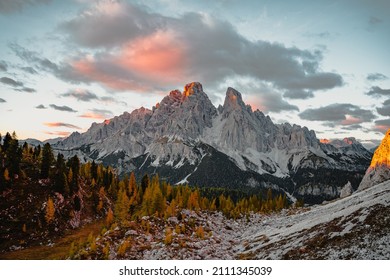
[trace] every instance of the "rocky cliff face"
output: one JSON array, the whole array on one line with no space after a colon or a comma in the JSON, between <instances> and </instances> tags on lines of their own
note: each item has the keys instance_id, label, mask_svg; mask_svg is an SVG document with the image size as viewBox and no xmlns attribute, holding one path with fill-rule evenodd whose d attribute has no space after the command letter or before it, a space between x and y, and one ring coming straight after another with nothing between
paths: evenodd
<instances>
[{"instance_id":1,"label":"rocky cliff face","mask_svg":"<svg viewBox=\"0 0 390 280\"><path fill-rule=\"evenodd\" d=\"M390 129L386 134L379 147L375 151L370 165L366 172L365 176L359 186L359 190L363 190L388 180L390 179Z\"/></svg>"},{"instance_id":2,"label":"rocky cliff face","mask_svg":"<svg viewBox=\"0 0 390 280\"><path fill-rule=\"evenodd\" d=\"M166 136L171 136L189 139L196 139L202 134L204 129L212 126L212 119L218 112L211 102L208 97L203 91L202 84L195 82L186 85L182 94L179 90L171 91L169 95L163 98L159 105L154 108L151 117L144 128L153 139Z\"/></svg>"},{"instance_id":3,"label":"rocky cliff face","mask_svg":"<svg viewBox=\"0 0 390 280\"><path fill-rule=\"evenodd\" d=\"M83 160L95 160L115 167L119 173L124 174L134 171L138 177L146 173L159 173L160 177L173 184L188 184L192 185L249 189L251 190L272 188L276 191L285 192L292 196L303 197L308 201L317 202L338 197L343 186L349 181L355 189L369 163L370 153L356 141L350 139L338 145L330 143L320 143L313 131L299 125L281 124L274 124L271 119L258 110L254 111L243 100L240 92L232 88L228 88L223 106L215 108L204 91L201 83L193 82L185 86L183 92L176 90L172 91L150 110L141 108L130 113L126 112L119 116L99 124L94 123L86 133L75 133L52 147L67 156L77 154Z\"/></svg>"}]
</instances>

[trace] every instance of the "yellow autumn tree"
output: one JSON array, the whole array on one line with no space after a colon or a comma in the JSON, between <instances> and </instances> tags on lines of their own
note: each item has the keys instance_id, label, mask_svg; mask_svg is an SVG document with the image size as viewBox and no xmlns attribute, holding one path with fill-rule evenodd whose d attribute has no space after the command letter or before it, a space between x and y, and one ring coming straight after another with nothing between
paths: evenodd
<instances>
[{"instance_id":1,"label":"yellow autumn tree","mask_svg":"<svg viewBox=\"0 0 390 280\"><path fill-rule=\"evenodd\" d=\"M134 192L135 192L137 188L136 181L135 177L134 172L131 172L128 186L128 191L129 197L132 197Z\"/></svg>"},{"instance_id":2,"label":"yellow autumn tree","mask_svg":"<svg viewBox=\"0 0 390 280\"><path fill-rule=\"evenodd\" d=\"M10 179L9 172L7 168L6 168L3 174L4 175L4 179L7 181L11 180Z\"/></svg>"},{"instance_id":3,"label":"yellow autumn tree","mask_svg":"<svg viewBox=\"0 0 390 280\"><path fill-rule=\"evenodd\" d=\"M118 194L117 200L115 206L115 215L117 219L121 222L125 221L127 217L129 210L129 202L130 202L123 184L122 180L119 185L120 185L120 188Z\"/></svg>"},{"instance_id":4,"label":"yellow autumn tree","mask_svg":"<svg viewBox=\"0 0 390 280\"><path fill-rule=\"evenodd\" d=\"M187 208L190 210L199 210L199 194L198 190L192 191L188 199L187 204Z\"/></svg>"},{"instance_id":5,"label":"yellow autumn tree","mask_svg":"<svg viewBox=\"0 0 390 280\"><path fill-rule=\"evenodd\" d=\"M168 245L172 244L173 238L173 233L171 228L166 228L164 242L167 246Z\"/></svg>"},{"instance_id":6,"label":"yellow autumn tree","mask_svg":"<svg viewBox=\"0 0 390 280\"><path fill-rule=\"evenodd\" d=\"M216 211L216 207L217 209L216 204L216 198L212 199L212 200L209 206L209 210L212 211Z\"/></svg>"},{"instance_id":7,"label":"yellow autumn tree","mask_svg":"<svg viewBox=\"0 0 390 280\"><path fill-rule=\"evenodd\" d=\"M184 206L184 204L182 192L183 188L182 187L178 187L178 189L176 191L175 200L177 204L177 205L181 210Z\"/></svg>"},{"instance_id":8,"label":"yellow autumn tree","mask_svg":"<svg viewBox=\"0 0 390 280\"><path fill-rule=\"evenodd\" d=\"M114 220L114 215L112 210L110 209L112 208L109 208L105 221L107 227L110 227Z\"/></svg>"},{"instance_id":9,"label":"yellow autumn tree","mask_svg":"<svg viewBox=\"0 0 390 280\"><path fill-rule=\"evenodd\" d=\"M91 187L93 190L96 186L96 182L94 178L92 178L91 183Z\"/></svg>"},{"instance_id":10,"label":"yellow autumn tree","mask_svg":"<svg viewBox=\"0 0 390 280\"><path fill-rule=\"evenodd\" d=\"M141 213L140 211L141 216L148 216L157 214L158 216L162 216L164 213L166 206L166 202L160 187L159 177L156 175L152 178L152 182L146 188L143 196L141 208Z\"/></svg>"},{"instance_id":11,"label":"yellow autumn tree","mask_svg":"<svg viewBox=\"0 0 390 280\"><path fill-rule=\"evenodd\" d=\"M82 169L83 173L82 171L83 178L84 177L88 179L91 179L91 162L89 162L85 163L82 167L83 167Z\"/></svg>"},{"instance_id":12,"label":"yellow autumn tree","mask_svg":"<svg viewBox=\"0 0 390 280\"><path fill-rule=\"evenodd\" d=\"M170 184L167 184L165 190L165 196L168 201L171 201L172 199L173 188L172 187Z\"/></svg>"},{"instance_id":13,"label":"yellow autumn tree","mask_svg":"<svg viewBox=\"0 0 390 280\"><path fill-rule=\"evenodd\" d=\"M104 187L101 187L99 190L99 199L98 203L96 207L96 210L99 214L103 210L104 204L103 202L105 197L105 192Z\"/></svg>"},{"instance_id":14,"label":"yellow autumn tree","mask_svg":"<svg viewBox=\"0 0 390 280\"><path fill-rule=\"evenodd\" d=\"M165 220L166 219L170 217L172 217L176 215L176 201L174 198L170 203L168 207L166 207L164 215Z\"/></svg>"},{"instance_id":15,"label":"yellow autumn tree","mask_svg":"<svg viewBox=\"0 0 390 280\"><path fill-rule=\"evenodd\" d=\"M203 239L204 239L205 235L204 230L202 226L199 226L196 230L196 234L198 238Z\"/></svg>"},{"instance_id":16,"label":"yellow autumn tree","mask_svg":"<svg viewBox=\"0 0 390 280\"><path fill-rule=\"evenodd\" d=\"M92 253L96 253L97 248L96 239L93 235L93 233L91 232L88 237L87 243L88 242L90 246L90 252Z\"/></svg>"},{"instance_id":17,"label":"yellow autumn tree","mask_svg":"<svg viewBox=\"0 0 390 280\"><path fill-rule=\"evenodd\" d=\"M275 206L277 211L278 211L284 208L284 202L283 197L280 193L279 196L274 200L276 200L275 202L276 206Z\"/></svg>"},{"instance_id":18,"label":"yellow autumn tree","mask_svg":"<svg viewBox=\"0 0 390 280\"><path fill-rule=\"evenodd\" d=\"M179 224L178 223L175 227L175 232L177 235L181 234L181 228Z\"/></svg>"},{"instance_id":19,"label":"yellow autumn tree","mask_svg":"<svg viewBox=\"0 0 390 280\"><path fill-rule=\"evenodd\" d=\"M49 197L48 202L47 200L46 210L45 219L48 224L50 224L54 221L55 213L55 208L53 200Z\"/></svg>"},{"instance_id":20,"label":"yellow autumn tree","mask_svg":"<svg viewBox=\"0 0 390 280\"><path fill-rule=\"evenodd\" d=\"M142 216L146 216L151 215L152 203L152 191L151 187L148 186L145 190L143 194L141 209L141 211L140 215Z\"/></svg>"},{"instance_id":21,"label":"yellow autumn tree","mask_svg":"<svg viewBox=\"0 0 390 280\"><path fill-rule=\"evenodd\" d=\"M204 197L202 198L201 199L200 208L203 210L208 210L210 208L210 204L209 200L205 197Z\"/></svg>"},{"instance_id":22,"label":"yellow autumn tree","mask_svg":"<svg viewBox=\"0 0 390 280\"><path fill-rule=\"evenodd\" d=\"M152 214L157 214L157 216L163 213L165 209L165 199L163 195L159 186L160 185L156 185L153 187L152 196Z\"/></svg>"},{"instance_id":23,"label":"yellow autumn tree","mask_svg":"<svg viewBox=\"0 0 390 280\"><path fill-rule=\"evenodd\" d=\"M117 255L120 257L124 257L126 252L131 246L131 244L129 240L126 240L120 244L118 248Z\"/></svg>"}]
</instances>

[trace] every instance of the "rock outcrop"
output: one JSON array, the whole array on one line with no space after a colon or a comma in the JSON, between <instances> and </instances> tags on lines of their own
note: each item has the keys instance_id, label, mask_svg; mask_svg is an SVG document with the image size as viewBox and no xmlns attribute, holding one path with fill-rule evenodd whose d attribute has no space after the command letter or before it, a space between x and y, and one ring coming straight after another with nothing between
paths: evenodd
<instances>
[{"instance_id":1,"label":"rock outcrop","mask_svg":"<svg viewBox=\"0 0 390 280\"><path fill-rule=\"evenodd\" d=\"M340 198L344 198L349 196L353 193L353 189L351 184L348 180L348 182L341 190L340 194Z\"/></svg>"},{"instance_id":2,"label":"rock outcrop","mask_svg":"<svg viewBox=\"0 0 390 280\"><path fill-rule=\"evenodd\" d=\"M375 151L370 165L366 172L365 176L359 186L358 190L363 190L383 182L390 179L390 129L386 133L384 138L379 146Z\"/></svg>"}]
</instances>

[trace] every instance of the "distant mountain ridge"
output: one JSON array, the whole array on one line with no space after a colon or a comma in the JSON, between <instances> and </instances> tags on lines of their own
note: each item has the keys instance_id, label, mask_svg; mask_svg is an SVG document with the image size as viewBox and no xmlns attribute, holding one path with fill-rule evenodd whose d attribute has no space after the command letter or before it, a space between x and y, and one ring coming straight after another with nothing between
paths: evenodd
<instances>
[{"instance_id":1,"label":"distant mountain ridge","mask_svg":"<svg viewBox=\"0 0 390 280\"><path fill-rule=\"evenodd\" d=\"M353 138L347 138L339 143L322 143L317 139L314 131L297 125L283 124L274 124L269 117L245 104L239 91L228 87L223 106L214 107L200 83L194 82L186 85L183 92L176 90L172 91L150 110L142 107L130 113L126 112L102 123L95 123L84 133L74 132L68 137L53 144L53 149L68 157L76 154L83 160L94 160L115 167L121 175L134 171L138 178L146 173L158 173L160 177L173 184L185 184L214 187L239 188L250 191L273 189L277 192L286 192L292 201L296 198L303 198L308 202L317 202L338 197L343 186L350 182L355 190L370 162L372 154Z\"/></svg>"}]
</instances>

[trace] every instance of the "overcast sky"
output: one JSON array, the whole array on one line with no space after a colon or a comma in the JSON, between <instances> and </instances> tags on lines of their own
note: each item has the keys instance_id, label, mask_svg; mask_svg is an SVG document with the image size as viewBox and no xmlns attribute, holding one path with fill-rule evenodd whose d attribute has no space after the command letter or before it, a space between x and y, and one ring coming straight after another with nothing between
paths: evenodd
<instances>
[{"instance_id":1,"label":"overcast sky","mask_svg":"<svg viewBox=\"0 0 390 280\"><path fill-rule=\"evenodd\" d=\"M16 131L20 139L31 137L42 140L67 135L75 130L82 132L88 129L92 122L101 122L116 115L142 107L151 108L173 89L182 89L186 83L199 80L215 106L222 105L227 87L233 87L242 93L245 102L269 115L275 123L288 122L303 125L316 131L318 138L339 138L353 136L369 145L377 144L390 125L390 2L386 0L304 1L271 1L196 0L192 1L166 0L147 1L29 0L0 0L0 133Z\"/></svg>"}]
</instances>

